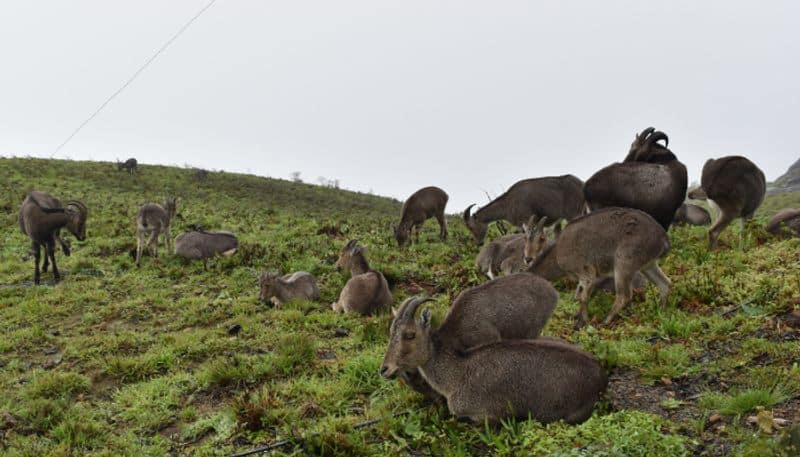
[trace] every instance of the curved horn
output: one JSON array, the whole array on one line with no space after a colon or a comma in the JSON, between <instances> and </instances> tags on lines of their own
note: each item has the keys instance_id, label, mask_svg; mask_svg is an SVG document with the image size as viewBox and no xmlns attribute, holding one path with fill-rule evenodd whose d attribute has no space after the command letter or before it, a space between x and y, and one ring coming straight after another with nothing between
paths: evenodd
<instances>
[{"instance_id":1,"label":"curved horn","mask_svg":"<svg viewBox=\"0 0 800 457\"><path fill-rule=\"evenodd\" d=\"M88 208L83 202L76 200L70 200L65 203L65 208L69 206L73 206L77 207L80 213L85 216L88 215Z\"/></svg>"},{"instance_id":2,"label":"curved horn","mask_svg":"<svg viewBox=\"0 0 800 457\"><path fill-rule=\"evenodd\" d=\"M470 219L471 217L471 211L472 207L476 206L476 204L471 204L473 205L468 206L464 212L463 215L464 220L466 221Z\"/></svg>"},{"instance_id":3,"label":"curved horn","mask_svg":"<svg viewBox=\"0 0 800 457\"><path fill-rule=\"evenodd\" d=\"M403 303L398 311L398 319L413 319L415 315L417 310L421 304L427 302L434 300L430 297L422 297L416 296L408 299Z\"/></svg>"},{"instance_id":4,"label":"curved horn","mask_svg":"<svg viewBox=\"0 0 800 457\"><path fill-rule=\"evenodd\" d=\"M637 136L640 140L643 140L649 135L655 131L655 127L649 127L645 129Z\"/></svg>"},{"instance_id":5,"label":"curved horn","mask_svg":"<svg viewBox=\"0 0 800 457\"><path fill-rule=\"evenodd\" d=\"M529 219L527 223L524 227L526 233L533 233L532 231L535 226L536 226L538 219L536 214L532 214Z\"/></svg>"},{"instance_id":6,"label":"curved horn","mask_svg":"<svg viewBox=\"0 0 800 457\"><path fill-rule=\"evenodd\" d=\"M660 140L664 140L665 142L665 147L668 146L669 141L668 136L664 133L665 132L657 131L647 138L646 145L650 145L654 144Z\"/></svg>"},{"instance_id":7,"label":"curved horn","mask_svg":"<svg viewBox=\"0 0 800 457\"><path fill-rule=\"evenodd\" d=\"M549 217L545 216L541 218L536 226L534 233L539 233L541 232L548 221L548 218Z\"/></svg>"},{"instance_id":8,"label":"curved horn","mask_svg":"<svg viewBox=\"0 0 800 457\"><path fill-rule=\"evenodd\" d=\"M349 241L348 242L345 246L345 249L350 249L354 247L359 241L359 239L353 239Z\"/></svg>"}]
</instances>

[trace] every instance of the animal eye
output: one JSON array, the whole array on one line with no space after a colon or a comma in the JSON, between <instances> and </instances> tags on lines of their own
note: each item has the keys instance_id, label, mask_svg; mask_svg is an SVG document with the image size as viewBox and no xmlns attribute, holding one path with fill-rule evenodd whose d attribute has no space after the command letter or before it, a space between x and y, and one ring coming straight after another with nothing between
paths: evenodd
<instances>
[{"instance_id":1,"label":"animal eye","mask_svg":"<svg viewBox=\"0 0 800 457\"><path fill-rule=\"evenodd\" d=\"M402 336L403 336L403 339L407 340L411 340L415 338L415 333L413 332L404 332Z\"/></svg>"}]
</instances>

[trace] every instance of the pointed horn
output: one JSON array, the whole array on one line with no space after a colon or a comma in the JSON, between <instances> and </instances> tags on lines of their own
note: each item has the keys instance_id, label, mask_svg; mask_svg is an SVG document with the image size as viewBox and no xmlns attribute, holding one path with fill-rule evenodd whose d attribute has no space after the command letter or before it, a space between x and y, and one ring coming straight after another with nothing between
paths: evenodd
<instances>
[{"instance_id":1,"label":"pointed horn","mask_svg":"<svg viewBox=\"0 0 800 457\"><path fill-rule=\"evenodd\" d=\"M531 215L528 221L524 226L526 233L531 233L531 230L536 226L538 219L537 214L532 214L534 215Z\"/></svg>"},{"instance_id":2,"label":"pointed horn","mask_svg":"<svg viewBox=\"0 0 800 457\"><path fill-rule=\"evenodd\" d=\"M653 127L649 127L645 129L638 135L639 140L643 140L649 135L655 131L655 128Z\"/></svg>"},{"instance_id":3,"label":"pointed horn","mask_svg":"<svg viewBox=\"0 0 800 457\"><path fill-rule=\"evenodd\" d=\"M647 138L646 144L648 145L652 145L661 140L665 140L665 147L668 146L669 141L668 137L664 132L658 131L657 131Z\"/></svg>"},{"instance_id":4,"label":"pointed horn","mask_svg":"<svg viewBox=\"0 0 800 457\"><path fill-rule=\"evenodd\" d=\"M429 301L433 301L433 299L429 297L412 297L408 299L402 304L398 310L398 315L397 319L408 320L413 320L417 310L421 304Z\"/></svg>"},{"instance_id":5,"label":"pointed horn","mask_svg":"<svg viewBox=\"0 0 800 457\"><path fill-rule=\"evenodd\" d=\"M473 205L468 206L464 212L463 215L464 220L467 221L471 218L471 211L472 207L476 206L476 204L471 204Z\"/></svg>"},{"instance_id":6,"label":"pointed horn","mask_svg":"<svg viewBox=\"0 0 800 457\"><path fill-rule=\"evenodd\" d=\"M348 242L345 247L346 249L350 249L354 247L359 241L359 239L353 239L349 241Z\"/></svg>"},{"instance_id":7,"label":"pointed horn","mask_svg":"<svg viewBox=\"0 0 800 457\"><path fill-rule=\"evenodd\" d=\"M545 216L541 218L536 226L534 233L539 233L541 232L548 221L548 218L549 217Z\"/></svg>"}]
</instances>

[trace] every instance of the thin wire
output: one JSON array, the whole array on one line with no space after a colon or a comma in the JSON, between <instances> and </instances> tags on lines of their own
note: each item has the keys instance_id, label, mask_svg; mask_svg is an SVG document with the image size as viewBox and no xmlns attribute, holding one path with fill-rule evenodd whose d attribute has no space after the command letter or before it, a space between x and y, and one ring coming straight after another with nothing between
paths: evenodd
<instances>
[{"instance_id":1,"label":"thin wire","mask_svg":"<svg viewBox=\"0 0 800 457\"><path fill-rule=\"evenodd\" d=\"M50 158L54 157L71 139L79 133L81 129L93 119L118 95L136 79L142 71L146 69L155 59L198 19L201 15L213 5L218 0L210 0L210 2L200 10L187 22L165 43L148 59L144 62L128 80L117 90L112 94L86 119L57 147L51 155Z\"/></svg>"}]
</instances>

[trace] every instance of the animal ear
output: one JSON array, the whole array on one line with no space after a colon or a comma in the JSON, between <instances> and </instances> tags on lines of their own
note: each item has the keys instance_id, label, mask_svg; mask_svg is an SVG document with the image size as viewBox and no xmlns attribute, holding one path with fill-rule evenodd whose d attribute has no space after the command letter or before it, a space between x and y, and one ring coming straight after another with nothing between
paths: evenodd
<instances>
[{"instance_id":1,"label":"animal ear","mask_svg":"<svg viewBox=\"0 0 800 457\"><path fill-rule=\"evenodd\" d=\"M393 318L397 318L398 314L398 310L394 307L393 308L392 306L391 311Z\"/></svg>"},{"instance_id":2,"label":"animal ear","mask_svg":"<svg viewBox=\"0 0 800 457\"><path fill-rule=\"evenodd\" d=\"M421 318L421 323L424 328L429 328L431 323L431 313L430 308L426 308L422 311Z\"/></svg>"}]
</instances>

